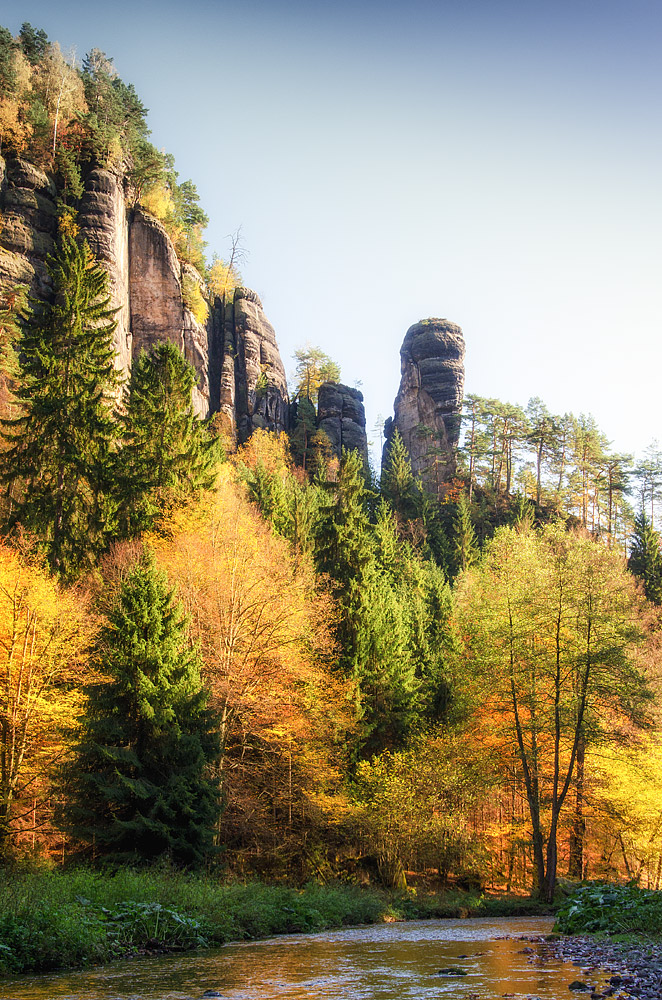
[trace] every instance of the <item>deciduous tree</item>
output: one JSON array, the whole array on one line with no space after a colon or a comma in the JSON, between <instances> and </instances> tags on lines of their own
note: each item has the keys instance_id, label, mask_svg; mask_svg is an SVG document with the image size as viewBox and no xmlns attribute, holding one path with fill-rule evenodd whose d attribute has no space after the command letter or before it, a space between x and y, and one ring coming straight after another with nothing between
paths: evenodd
<instances>
[{"instance_id":1,"label":"deciduous tree","mask_svg":"<svg viewBox=\"0 0 662 1000\"><path fill-rule=\"evenodd\" d=\"M0 858L6 855L14 822L21 811L21 799L34 797L64 742L63 728L70 723L80 704L80 685L86 675L90 626L83 609L73 595L62 590L44 570L28 564L13 550L0 545Z\"/></svg>"},{"instance_id":2,"label":"deciduous tree","mask_svg":"<svg viewBox=\"0 0 662 1000\"><path fill-rule=\"evenodd\" d=\"M499 529L478 567L463 576L458 596L458 611L466 641L466 656L485 676L483 711L490 713L506 739L513 739L523 772L531 822L538 893L549 901L553 899L557 870L557 837L560 815L572 783L578 754L591 745L620 737L633 724L642 723L650 694L641 655L648 641L646 605L618 556L595 540L551 526L540 533L525 529Z\"/></svg>"},{"instance_id":3,"label":"deciduous tree","mask_svg":"<svg viewBox=\"0 0 662 1000\"><path fill-rule=\"evenodd\" d=\"M341 371L339 365L319 348L308 345L295 351L294 356L296 361L294 397L310 400L316 407L319 388L324 381L336 382L340 381Z\"/></svg>"}]
</instances>

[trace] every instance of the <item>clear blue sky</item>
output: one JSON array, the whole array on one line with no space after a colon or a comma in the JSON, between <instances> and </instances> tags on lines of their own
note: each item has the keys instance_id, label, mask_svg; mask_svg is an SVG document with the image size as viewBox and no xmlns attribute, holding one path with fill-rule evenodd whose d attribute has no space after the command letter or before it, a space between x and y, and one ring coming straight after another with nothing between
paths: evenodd
<instances>
[{"instance_id":1,"label":"clear blue sky","mask_svg":"<svg viewBox=\"0 0 662 1000\"><path fill-rule=\"evenodd\" d=\"M362 2L135 2L26 2L0 15L0 21L15 33L25 19L82 56L95 45L113 57L123 79L134 84L147 107L155 144L174 154L181 179L194 179L209 217L209 251L226 252L229 234L240 226L248 249L244 281L259 292L276 331L286 369L296 346L316 343L341 364L344 382L362 381L370 426L390 412L399 381L399 348L408 326L426 316L444 316L462 325L467 343L467 390L520 403L537 394L555 411L591 412L619 450L640 451L662 432L661 160L662 6L656 2L595 0L444 0L403 3Z\"/></svg>"}]
</instances>

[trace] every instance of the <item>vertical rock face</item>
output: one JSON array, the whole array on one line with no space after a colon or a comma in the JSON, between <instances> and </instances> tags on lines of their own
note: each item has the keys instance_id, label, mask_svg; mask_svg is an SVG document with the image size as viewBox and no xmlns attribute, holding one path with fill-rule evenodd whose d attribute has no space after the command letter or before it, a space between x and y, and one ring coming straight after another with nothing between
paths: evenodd
<instances>
[{"instance_id":1,"label":"vertical rock face","mask_svg":"<svg viewBox=\"0 0 662 1000\"><path fill-rule=\"evenodd\" d=\"M32 294L43 298L49 295L49 281L45 264L46 257L53 251L56 228L56 188L51 179L36 166L18 158L9 158L5 161L0 156L0 211L1 215L0 242L0 288L8 288L20 284L28 285Z\"/></svg>"},{"instance_id":2,"label":"vertical rock face","mask_svg":"<svg viewBox=\"0 0 662 1000\"><path fill-rule=\"evenodd\" d=\"M92 169L86 176L77 221L96 258L103 263L109 274L112 306L117 309L116 366L128 376L133 356L166 339L178 347L197 372L197 382L192 399L195 412L202 416L221 411L232 442L243 443L258 426L277 432L289 428L289 405L285 374L273 328L264 315L259 297L249 289L235 289L234 302L223 304L218 298L203 326L183 301L182 284L198 283L207 295L201 277L192 266L180 263L167 232L158 221L139 209L127 214L124 177L104 169ZM0 290L27 283L33 295L46 298L52 293L45 263L47 255L53 251L57 225L56 188L52 180L35 165L17 158L0 159Z\"/></svg>"},{"instance_id":3,"label":"vertical rock face","mask_svg":"<svg viewBox=\"0 0 662 1000\"><path fill-rule=\"evenodd\" d=\"M87 176L78 216L81 231L87 240L95 257L104 264L110 278L110 290L112 306L117 309L115 318L117 323L115 334L116 365L119 370L127 372L130 367L132 355L132 339L130 326L128 228L123 179L107 170L95 169Z\"/></svg>"},{"instance_id":4,"label":"vertical rock face","mask_svg":"<svg viewBox=\"0 0 662 1000\"><path fill-rule=\"evenodd\" d=\"M326 433L331 443L334 453L339 457L343 447L349 450L358 449L367 465L368 455L365 412L362 393L358 390L339 383L325 382L319 387L317 423L318 428Z\"/></svg>"},{"instance_id":5,"label":"vertical rock face","mask_svg":"<svg viewBox=\"0 0 662 1000\"><path fill-rule=\"evenodd\" d=\"M395 416L386 422L386 446L395 429L399 431L409 452L413 472L421 477L425 487L434 492L451 479L456 470L456 451L459 439L461 410L463 396L465 344L461 328L445 319L425 319L409 328L401 348L401 383L394 405Z\"/></svg>"},{"instance_id":6,"label":"vertical rock face","mask_svg":"<svg viewBox=\"0 0 662 1000\"><path fill-rule=\"evenodd\" d=\"M149 349L155 344L167 340L175 344L193 366L198 376L198 384L193 393L193 406L197 414L206 416L209 410L209 367L207 330L195 318L182 300L182 277L186 273L199 283L200 278L194 268L180 264L171 241L164 227L155 219L138 209L134 213L129 226L129 291L132 356Z\"/></svg>"},{"instance_id":7,"label":"vertical rock face","mask_svg":"<svg viewBox=\"0 0 662 1000\"><path fill-rule=\"evenodd\" d=\"M243 443L257 427L280 433L289 427L289 404L285 372L280 356L273 327L265 317L259 296L248 288L239 288L234 290L234 301L223 304L218 299L215 311L220 314L217 319L213 319L210 343L222 343L220 357L215 357L211 366L219 384L218 409L224 417L227 432L235 443Z\"/></svg>"}]
</instances>

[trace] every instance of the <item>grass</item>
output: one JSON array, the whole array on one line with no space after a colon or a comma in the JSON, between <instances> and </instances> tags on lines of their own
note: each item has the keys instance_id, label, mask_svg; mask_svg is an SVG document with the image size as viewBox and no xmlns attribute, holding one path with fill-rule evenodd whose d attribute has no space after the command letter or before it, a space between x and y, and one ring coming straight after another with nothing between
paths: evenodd
<instances>
[{"instance_id":1,"label":"grass","mask_svg":"<svg viewBox=\"0 0 662 1000\"><path fill-rule=\"evenodd\" d=\"M116 874L80 869L63 872L19 869L0 873L0 973L39 972L105 962L129 954L188 949L291 932L313 932L329 928L398 919L470 916L526 915L549 912L533 901L511 897L489 897L459 892L440 894L390 893L374 888L342 884L309 884L302 889L281 885L231 882L164 869L145 871L120 870Z\"/></svg>"}]
</instances>

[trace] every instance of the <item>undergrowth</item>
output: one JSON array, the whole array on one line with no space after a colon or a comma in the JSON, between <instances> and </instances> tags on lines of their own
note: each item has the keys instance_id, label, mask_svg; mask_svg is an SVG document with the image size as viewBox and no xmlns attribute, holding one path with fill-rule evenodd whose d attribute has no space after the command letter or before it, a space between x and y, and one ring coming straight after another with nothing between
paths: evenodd
<instances>
[{"instance_id":1,"label":"undergrowth","mask_svg":"<svg viewBox=\"0 0 662 1000\"><path fill-rule=\"evenodd\" d=\"M313 932L345 925L367 924L384 920L481 915L512 915L541 912L540 905L531 901L506 897L492 898L460 892L426 895L413 892L395 893L358 885L309 883L302 889L283 885L231 882L164 869L148 871L121 870L113 874L83 869L64 871L11 869L0 873L0 973L39 972L104 962L130 954L191 949L291 932Z\"/></svg>"},{"instance_id":2,"label":"undergrowth","mask_svg":"<svg viewBox=\"0 0 662 1000\"><path fill-rule=\"evenodd\" d=\"M588 883L577 888L558 910L555 929L565 934L594 933L620 934L641 933L657 935L662 934L662 891L642 889L632 884L618 885L603 883Z\"/></svg>"}]
</instances>

